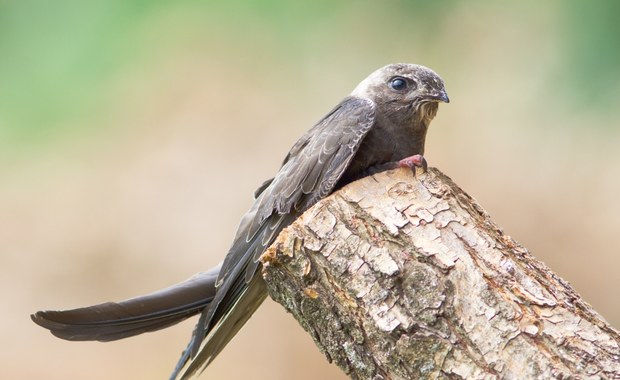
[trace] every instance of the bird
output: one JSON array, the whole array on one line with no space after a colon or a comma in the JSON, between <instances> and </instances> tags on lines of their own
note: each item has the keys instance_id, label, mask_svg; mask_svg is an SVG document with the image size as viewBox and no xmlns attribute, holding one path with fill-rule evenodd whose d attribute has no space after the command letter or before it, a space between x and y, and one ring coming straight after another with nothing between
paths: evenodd
<instances>
[{"instance_id":1,"label":"bird","mask_svg":"<svg viewBox=\"0 0 620 380\"><path fill-rule=\"evenodd\" d=\"M248 212L242 217L229 251L220 265L178 284L153 293L119 302L110 302L77 309L58 311L40 311L31 315L32 320L59 338L74 341L92 340L111 341L165 328L195 315L200 315L189 343L171 374L170 379L188 379L201 373L215 358L263 302L267 295L266 286L261 275L259 258L281 231L317 202L351 182L380 171L404 167L426 171L427 167L424 151L427 129L437 113L439 103L450 103L443 79L430 68L418 64L394 63L376 70L358 84L351 93L299 138L289 151L276 175L258 187L254 194L254 202Z\"/></svg>"}]
</instances>

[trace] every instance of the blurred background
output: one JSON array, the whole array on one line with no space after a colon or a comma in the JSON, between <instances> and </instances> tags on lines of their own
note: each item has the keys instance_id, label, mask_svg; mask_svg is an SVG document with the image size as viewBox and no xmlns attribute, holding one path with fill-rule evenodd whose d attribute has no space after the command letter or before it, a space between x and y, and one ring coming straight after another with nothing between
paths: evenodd
<instances>
[{"instance_id":1,"label":"blurred background","mask_svg":"<svg viewBox=\"0 0 620 380\"><path fill-rule=\"evenodd\" d=\"M77 307L110 300L120 300L167 286L218 263L226 252L239 219L251 203L253 190L278 169L280 162L296 139L375 69L391 62L416 62L431 67L445 79L451 103L442 105L429 133L426 156L430 164L441 169L478 200L503 228L565 279L613 325L620 328L620 302L617 297L620 260L620 148L620 23L620 2L567 0L503 2L482 1L334 1L293 2L284 0L244 1L54 1L0 1L0 295L3 304L0 351L3 361L0 378L166 379L190 336L194 320L164 331L114 343L72 343L59 340L29 321L29 314L40 309ZM336 367L328 364L296 322L269 299L203 376L212 379L346 379Z\"/></svg>"}]
</instances>

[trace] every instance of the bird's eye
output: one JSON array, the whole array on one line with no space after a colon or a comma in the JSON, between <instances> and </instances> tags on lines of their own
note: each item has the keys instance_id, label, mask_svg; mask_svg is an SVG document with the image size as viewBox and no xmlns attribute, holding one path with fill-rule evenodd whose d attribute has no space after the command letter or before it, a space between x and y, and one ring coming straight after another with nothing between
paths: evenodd
<instances>
[{"instance_id":1,"label":"bird's eye","mask_svg":"<svg viewBox=\"0 0 620 380\"><path fill-rule=\"evenodd\" d=\"M404 78L400 77L396 77L392 79L391 79L389 83L389 86L393 89L399 91L405 90L408 86L408 82Z\"/></svg>"}]
</instances>

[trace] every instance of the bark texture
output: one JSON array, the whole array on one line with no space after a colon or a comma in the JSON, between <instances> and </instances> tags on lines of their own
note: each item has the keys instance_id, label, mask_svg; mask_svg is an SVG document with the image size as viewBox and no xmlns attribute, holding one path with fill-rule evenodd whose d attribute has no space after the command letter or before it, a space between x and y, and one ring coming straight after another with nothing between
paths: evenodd
<instances>
[{"instance_id":1,"label":"bark texture","mask_svg":"<svg viewBox=\"0 0 620 380\"><path fill-rule=\"evenodd\" d=\"M354 379L407 379L430 378L469 379L586 379L620 378L620 335L564 281L501 230L478 204L446 176L435 168L414 178L411 171L402 169L378 174L353 183L317 204L283 232L261 258L264 265L263 274L271 297L284 306L311 335L322 352Z\"/></svg>"}]
</instances>

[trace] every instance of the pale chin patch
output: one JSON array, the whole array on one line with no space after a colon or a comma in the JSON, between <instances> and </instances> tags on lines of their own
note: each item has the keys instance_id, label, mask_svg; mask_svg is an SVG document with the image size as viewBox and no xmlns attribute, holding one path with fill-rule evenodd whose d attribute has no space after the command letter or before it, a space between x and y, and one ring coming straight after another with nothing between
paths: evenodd
<instances>
[{"instance_id":1,"label":"pale chin patch","mask_svg":"<svg viewBox=\"0 0 620 380\"><path fill-rule=\"evenodd\" d=\"M426 104L422 104L420 108L421 108L423 114L423 118L429 122L436 116L438 108L438 104L435 102L427 102Z\"/></svg>"}]
</instances>

